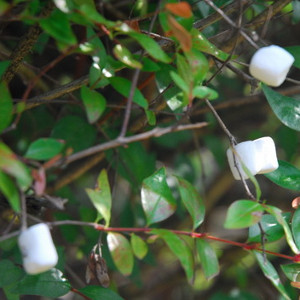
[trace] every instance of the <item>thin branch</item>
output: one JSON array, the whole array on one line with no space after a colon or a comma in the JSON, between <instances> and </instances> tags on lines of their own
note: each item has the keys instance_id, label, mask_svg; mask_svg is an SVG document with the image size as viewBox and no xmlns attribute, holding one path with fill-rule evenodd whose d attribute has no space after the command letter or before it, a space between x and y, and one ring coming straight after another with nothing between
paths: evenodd
<instances>
[{"instance_id":1,"label":"thin branch","mask_svg":"<svg viewBox=\"0 0 300 300\"><path fill-rule=\"evenodd\" d=\"M227 16L227 15L210 0L204 0L207 4L213 8L216 12L220 14L225 21L234 28L238 29L240 33L254 48L258 49L259 47L248 34L245 33L244 29L240 27Z\"/></svg>"},{"instance_id":2,"label":"thin branch","mask_svg":"<svg viewBox=\"0 0 300 300\"><path fill-rule=\"evenodd\" d=\"M140 73L140 69L136 69L134 73L130 90L125 111L124 118L120 134L120 138L121 138L125 137L127 130L130 118L133 100L134 95L135 91L138 81Z\"/></svg>"},{"instance_id":3,"label":"thin branch","mask_svg":"<svg viewBox=\"0 0 300 300\"><path fill-rule=\"evenodd\" d=\"M21 190L19 193L20 194L21 206L21 231L24 231L27 227L27 216L26 199L24 194Z\"/></svg>"},{"instance_id":4,"label":"thin branch","mask_svg":"<svg viewBox=\"0 0 300 300\"><path fill-rule=\"evenodd\" d=\"M197 238L211 240L236 246L249 251L253 250L266 253L289 260L296 262L300 261L299 260L299 255L291 256L271 251L266 250L259 247L259 244L255 244L243 243L225 239L221 238L205 233L198 233L190 231L186 231L167 229L171 232L177 235L189 236L193 238ZM48 222L46 224L51 227L58 226L68 225L83 226L91 227L98 231L105 232L111 232L146 233L150 233L154 228L144 227L106 227L102 225L96 223L79 221L69 220L64 220L60 221ZM20 232L19 230L8 235L0 237L0 242L8 239L13 236L17 236Z\"/></svg>"},{"instance_id":5,"label":"thin branch","mask_svg":"<svg viewBox=\"0 0 300 300\"><path fill-rule=\"evenodd\" d=\"M21 65L23 60L29 53L36 42L42 30L39 25L39 23L37 23L28 29L27 33L21 40L11 54L10 57L11 62L5 73L3 74L2 79L4 81L8 84L11 81ZM41 12L40 17L47 17L53 11L54 5L52 1L48 1L47 5L45 7Z\"/></svg>"},{"instance_id":6,"label":"thin branch","mask_svg":"<svg viewBox=\"0 0 300 300\"><path fill-rule=\"evenodd\" d=\"M98 153L114 148L134 142L148 139L152 137L159 137L166 134L173 132L203 128L209 124L205 122L201 122L201 123L181 125L174 127L173 126L165 128L161 128L157 127L149 131L145 132L135 135L127 137L119 137L115 139L105 143L97 145L82 151L76 153L68 157L63 161L54 165L57 166L61 164L61 163L68 164L75 161L92 155Z\"/></svg>"}]
</instances>

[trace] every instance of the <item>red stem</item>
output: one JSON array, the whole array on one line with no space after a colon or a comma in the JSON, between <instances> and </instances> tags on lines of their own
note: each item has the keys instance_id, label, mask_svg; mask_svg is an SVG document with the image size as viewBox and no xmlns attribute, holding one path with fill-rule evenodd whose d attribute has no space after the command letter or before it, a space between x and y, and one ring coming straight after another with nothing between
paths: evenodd
<instances>
[{"instance_id":1,"label":"red stem","mask_svg":"<svg viewBox=\"0 0 300 300\"><path fill-rule=\"evenodd\" d=\"M246 250L254 250L267 253L271 255L279 257L296 262L296 261L300 260L300 259L297 254L295 257L286 255L279 253L273 252L259 247L259 244L254 244L242 243L229 240L220 238L204 233L199 233L177 230L168 230L175 234L189 236L195 238L199 238L217 241L220 242L225 243L239 247L240 247ZM111 232L142 232L147 233L152 231L154 229L150 228L129 228L123 227L125 228L113 227L105 227L101 225L95 225L95 229L100 231Z\"/></svg>"},{"instance_id":2,"label":"red stem","mask_svg":"<svg viewBox=\"0 0 300 300\"><path fill-rule=\"evenodd\" d=\"M78 290L74 288L70 287L72 288L70 290L75 293L79 295L85 299L88 300L93 300L82 293Z\"/></svg>"}]
</instances>

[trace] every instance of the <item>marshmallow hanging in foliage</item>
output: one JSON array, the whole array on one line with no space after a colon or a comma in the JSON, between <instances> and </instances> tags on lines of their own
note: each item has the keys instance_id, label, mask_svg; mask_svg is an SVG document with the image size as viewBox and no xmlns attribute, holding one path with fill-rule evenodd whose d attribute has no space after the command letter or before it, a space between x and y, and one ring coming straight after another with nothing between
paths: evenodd
<instances>
[{"instance_id":1,"label":"marshmallow hanging in foliage","mask_svg":"<svg viewBox=\"0 0 300 300\"><path fill-rule=\"evenodd\" d=\"M21 233L18 239L18 243L23 257L23 264L25 271L29 274L38 274L46 271L52 268L57 264L58 260L58 255L52 239L50 231L48 225L41 223L36 225L32 226L25 230Z\"/></svg>"},{"instance_id":2,"label":"marshmallow hanging in foliage","mask_svg":"<svg viewBox=\"0 0 300 300\"><path fill-rule=\"evenodd\" d=\"M253 56L250 63L250 67L249 71L252 76L270 86L276 87L281 85L285 80L290 68L294 62L294 58L289 52L284 49L280 47L275 45L270 45L272 46L263 47L257 50Z\"/></svg>"},{"instance_id":3,"label":"marshmallow hanging in foliage","mask_svg":"<svg viewBox=\"0 0 300 300\"><path fill-rule=\"evenodd\" d=\"M234 152L230 147L227 151L227 156L231 171L233 175L236 180L240 180L241 176L245 179L249 178L245 171L243 169L243 164L253 176L257 174L263 174L271 172L278 168L278 163L274 141L271 137L264 137L251 141L246 141L238 144L234 146ZM235 153L236 154L234 159L234 154Z\"/></svg>"}]
</instances>

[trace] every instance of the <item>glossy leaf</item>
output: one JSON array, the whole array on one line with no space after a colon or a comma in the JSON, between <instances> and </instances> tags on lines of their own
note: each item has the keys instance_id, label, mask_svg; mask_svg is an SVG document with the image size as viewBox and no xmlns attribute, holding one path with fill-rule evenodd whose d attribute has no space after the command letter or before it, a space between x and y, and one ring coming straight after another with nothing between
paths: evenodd
<instances>
[{"instance_id":1,"label":"glossy leaf","mask_svg":"<svg viewBox=\"0 0 300 300\"><path fill-rule=\"evenodd\" d=\"M196 244L197 250L203 270L205 277L209 280L218 275L219 271L219 265L217 256L215 251L208 242L203 239L196 239Z\"/></svg>"},{"instance_id":2,"label":"glossy leaf","mask_svg":"<svg viewBox=\"0 0 300 300\"><path fill-rule=\"evenodd\" d=\"M128 25L124 24L123 24L120 29L125 33L127 34L134 39L148 52L150 56L156 60L166 63L167 63L171 62L171 58L167 55L153 39L147 35L131 30Z\"/></svg>"},{"instance_id":3,"label":"glossy leaf","mask_svg":"<svg viewBox=\"0 0 300 300\"><path fill-rule=\"evenodd\" d=\"M251 226L256 223L259 222L262 216L264 209L262 205L260 203L248 200L238 200L231 204L228 210L224 226L231 229L238 228L243 228Z\"/></svg>"},{"instance_id":4,"label":"glossy leaf","mask_svg":"<svg viewBox=\"0 0 300 300\"><path fill-rule=\"evenodd\" d=\"M164 168L161 168L152 175L145 179L144 179L141 192L141 198L143 209L146 215L148 225L164 220L170 216L174 213L176 207L176 203L174 198L168 185L166 179L166 173Z\"/></svg>"},{"instance_id":5,"label":"glossy leaf","mask_svg":"<svg viewBox=\"0 0 300 300\"><path fill-rule=\"evenodd\" d=\"M229 58L229 54L224 52L223 51L219 49L213 44L201 33L197 30L196 29L192 29L191 34L192 32L193 47L196 49L209 54L223 61L227 60Z\"/></svg>"},{"instance_id":6,"label":"glossy leaf","mask_svg":"<svg viewBox=\"0 0 300 300\"><path fill-rule=\"evenodd\" d=\"M298 263L291 263L293 264L289 264L281 265L281 268L284 273L290 281L299 282L300 282L300 264Z\"/></svg>"},{"instance_id":7,"label":"glossy leaf","mask_svg":"<svg viewBox=\"0 0 300 300\"><path fill-rule=\"evenodd\" d=\"M185 53L185 55L189 63L190 67L190 71L192 74L194 82L194 86L201 85L205 78L209 69L209 66L208 61L204 54L200 51L196 49L191 49L191 51Z\"/></svg>"},{"instance_id":8,"label":"glossy leaf","mask_svg":"<svg viewBox=\"0 0 300 300\"><path fill-rule=\"evenodd\" d=\"M265 234L264 237L266 240L266 242L273 242L277 240L278 240L284 236L284 230L282 226L273 215L267 214L266 214L262 216L262 217L260 224ZM260 227L259 227L257 223L249 228L249 233L248 242L257 243L261 243L262 239ZM289 213L285 213L284 212L283 217L287 222L290 218L291 214Z\"/></svg>"},{"instance_id":9,"label":"glossy leaf","mask_svg":"<svg viewBox=\"0 0 300 300\"><path fill-rule=\"evenodd\" d=\"M96 63L102 69L106 66L107 60L107 55L105 47L102 42L100 38L99 38L94 30L89 26L88 28L87 26L87 39L92 46L93 48L93 52L94 52L92 57L95 64ZM90 82L91 86L93 83Z\"/></svg>"},{"instance_id":10,"label":"glossy leaf","mask_svg":"<svg viewBox=\"0 0 300 300\"><path fill-rule=\"evenodd\" d=\"M258 251L253 251L254 254L259 264L261 269L266 277L270 280L273 285L280 293L284 298L285 299L290 300L290 298L285 289L283 285L280 280L280 278L277 271L276 270L270 262L271 261L265 260L265 259L262 253L256 252Z\"/></svg>"},{"instance_id":11,"label":"glossy leaf","mask_svg":"<svg viewBox=\"0 0 300 300\"><path fill-rule=\"evenodd\" d=\"M189 94L189 86L185 81L180 75L173 71L172 72L171 70L170 75L174 82L184 93Z\"/></svg>"},{"instance_id":12,"label":"glossy leaf","mask_svg":"<svg viewBox=\"0 0 300 300\"><path fill-rule=\"evenodd\" d=\"M25 157L30 159L41 160L46 160L50 159L61 152L65 146L63 142L52 138L40 138L30 144L25 154Z\"/></svg>"},{"instance_id":13,"label":"glossy leaf","mask_svg":"<svg viewBox=\"0 0 300 300\"><path fill-rule=\"evenodd\" d=\"M95 189L86 189L86 191L88 195L94 206L103 218L104 218L106 227L107 226L109 226L111 216L111 212L112 200L109 182L108 180L107 173L105 169L103 169L99 175L97 179L97 185Z\"/></svg>"},{"instance_id":14,"label":"glossy leaf","mask_svg":"<svg viewBox=\"0 0 300 300\"><path fill-rule=\"evenodd\" d=\"M81 89L81 97L84 104L88 119L89 123L93 123L97 121L103 113L105 111L106 105L106 100L102 94L94 90L92 90L85 86L84 85Z\"/></svg>"},{"instance_id":15,"label":"glossy leaf","mask_svg":"<svg viewBox=\"0 0 300 300\"><path fill-rule=\"evenodd\" d=\"M17 157L5 144L0 142L0 170L1 170L10 175L16 178L19 186L24 190L26 190L30 185L32 180L28 169Z\"/></svg>"},{"instance_id":16,"label":"glossy leaf","mask_svg":"<svg viewBox=\"0 0 300 300\"><path fill-rule=\"evenodd\" d=\"M62 12L56 9L57 10L54 10L50 17L44 19L40 19L39 23L44 30L56 40L61 43L65 45L72 45L76 44L77 41L75 36L73 32L69 21L66 15Z\"/></svg>"},{"instance_id":17,"label":"glossy leaf","mask_svg":"<svg viewBox=\"0 0 300 300\"><path fill-rule=\"evenodd\" d=\"M279 208L269 205L265 205L264 207L267 212L268 212L276 218L279 224L281 224L284 230L286 239L288 244L293 252L296 254L300 253L299 252L297 245L296 245L289 225L285 218L284 219L282 211Z\"/></svg>"},{"instance_id":18,"label":"glossy leaf","mask_svg":"<svg viewBox=\"0 0 300 300\"><path fill-rule=\"evenodd\" d=\"M122 95L128 99L131 87L131 85L132 84L128 79L121 77L114 76L116 77L109 78L109 80L114 89L120 93ZM133 98L133 102L134 102L143 108L148 108L148 103L147 101L141 92L136 88L134 94Z\"/></svg>"},{"instance_id":19,"label":"glossy leaf","mask_svg":"<svg viewBox=\"0 0 300 300\"><path fill-rule=\"evenodd\" d=\"M262 84L262 88L265 95L272 109L275 114L283 124L295 130L300 131L300 102L298 99L294 99L280 94L264 84Z\"/></svg>"},{"instance_id":20,"label":"glossy leaf","mask_svg":"<svg viewBox=\"0 0 300 300\"><path fill-rule=\"evenodd\" d=\"M128 66L135 68L141 69L142 68L142 64L134 58L131 52L124 46L120 44L118 44L114 47L113 51L116 57L122 62Z\"/></svg>"},{"instance_id":21,"label":"glossy leaf","mask_svg":"<svg viewBox=\"0 0 300 300\"><path fill-rule=\"evenodd\" d=\"M209 100L213 100L217 98L218 98L218 93L214 90L208 87L204 86L198 86L193 89L193 97L194 97L198 98L203 99L207 98Z\"/></svg>"},{"instance_id":22,"label":"glossy leaf","mask_svg":"<svg viewBox=\"0 0 300 300\"><path fill-rule=\"evenodd\" d=\"M0 86L0 96L1 94L0 101L0 133L6 128L9 126L12 119L13 105L10 93L5 83L1 81Z\"/></svg>"},{"instance_id":23,"label":"glossy leaf","mask_svg":"<svg viewBox=\"0 0 300 300\"><path fill-rule=\"evenodd\" d=\"M285 47L285 51L286 50L293 55L293 56L295 60L293 64L295 67L300 68L300 46L288 46L290 47ZM300 10L300 5L299 8ZM297 2L296 0L295 2Z\"/></svg>"},{"instance_id":24,"label":"glossy leaf","mask_svg":"<svg viewBox=\"0 0 300 300\"><path fill-rule=\"evenodd\" d=\"M300 191L300 170L295 167L287 162L283 161L279 161L279 169L278 167L275 171L265 174L265 175L268 179L280 186L287 189L293 190Z\"/></svg>"},{"instance_id":25,"label":"glossy leaf","mask_svg":"<svg viewBox=\"0 0 300 300\"><path fill-rule=\"evenodd\" d=\"M180 261L182 266L184 269L188 280L191 280L193 278L194 270L194 265L192 253L191 249L187 246L187 245L179 236L168 230L164 229L154 229L150 232L153 234L159 235L158 236L163 239L170 249Z\"/></svg>"},{"instance_id":26,"label":"glossy leaf","mask_svg":"<svg viewBox=\"0 0 300 300\"><path fill-rule=\"evenodd\" d=\"M116 266L121 273L126 276L130 275L132 271L134 263L134 259L133 254L130 243L129 242L122 234L109 232L107 236L107 239L108 247L114 262Z\"/></svg>"},{"instance_id":27,"label":"glossy leaf","mask_svg":"<svg viewBox=\"0 0 300 300\"><path fill-rule=\"evenodd\" d=\"M96 138L96 129L85 121L85 120L80 117L73 115L67 115L59 120L55 125L52 131L51 136L52 138L61 139L66 141L66 146L72 148L74 153L92 146Z\"/></svg>"},{"instance_id":28,"label":"glossy leaf","mask_svg":"<svg viewBox=\"0 0 300 300\"><path fill-rule=\"evenodd\" d=\"M20 199L19 192L15 184L11 178L6 174L4 172L0 171L0 190L3 194L9 203L11 207L15 212L19 213L21 210L20 203Z\"/></svg>"},{"instance_id":29,"label":"glossy leaf","mask_svg":"<svg viewBox=\"0 0 300 300\"><path fill-rule=\"evenodd\" d=\"M189 18L192 16L192 12L191 7L189 3L185 1L181 1L183 2L175 3L167 3L165 6L166 9L175 15L185 18Z\"/></svg>"},{"instance_id":30,"label":"glossy leaf","mask_svg":"<svg viewBox=\"0 0 300 300\"><path fill-rule=\"evenodd\" d=\"M0 261L0 273L4 276L0 276L0 287L3 288L3 287L17 282L22 279L25 275L25 272L19 267L18 267L9 260L4 259ZM5 273L5 277L4 275Z\"/></svg>"},{"instance_id":31,"label":"glossy leaf","mask_svg":"<svg viewBox=\"0 0 300 300\"><path fill-rule=\"evenodd\" d=\"M194 230L201 225L204 219L205 213L205 207L202 198L197 191L194 186L184 179L179 177L177 177L179 184L179 190L182 202L188 211L191 216L193 220L193 228Z\"/></svg>"},{"instance_id":32,"label":"glossy leaf","mask_svg":"<svg viewBox=\"0 0 300 300\"><path fill-rule=\"evenodd\" d=\"M298 248L300 249L300 208L298 208L293 215L292 222L292 231L295 242Z\"/></svg>"},{"instance_id":33,"label":"glossy leaf","mask_svg":"<svg viewBox=\"0 0 300 300\"><path fill-rule=\"evenodd\" d=\"M34 295L38 295L46 297L56 298L62 296L66 294L70 291L70 285L68 281L64 278L62 272L57 269L52 269L48 271L37 275L28 275L26 276L14 286L12 287L11 292L17 294Z\"/></svg>"},{"instance_id":34,"label":"glossy leaf","mask_svg":"<svg viewBox=\"0 0 300 300\"><path fill-rule=\"evenodd\" d=\"M146 255L148 251L148 247L144 240L138 236L134 234L131 234L131 244L133 252L136 257L140 259L143 259Z\"/></svg>"},{"instance_id":35,"label":"glossy leaf","mask_svg":"<svg viewBox=\"0 0 300 300\"><path fill-rule=\"evenodd\" d=\"M122 300L124 299L117 294L117 293L110 289L101 287L102 286L96 286L90 285L92 286L87 286L83 288L79 289L80 292L91 299L96 300L104 300L102 299L109 300Z\"/></svg>"}]
</instances>

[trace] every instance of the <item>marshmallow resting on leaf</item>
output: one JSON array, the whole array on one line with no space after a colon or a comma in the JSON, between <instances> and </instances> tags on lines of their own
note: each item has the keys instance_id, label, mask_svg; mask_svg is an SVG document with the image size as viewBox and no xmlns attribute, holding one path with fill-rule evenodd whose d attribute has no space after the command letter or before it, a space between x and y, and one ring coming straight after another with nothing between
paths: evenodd
<instances>
[{"instance_id":1,"label":"marshmallow resting on leaf","mask_svg":"<svg viewBox=\"0 0 300 300\"><path fill-rule=\"evenodd\" d=\"M29 274L38 274L46 271L52 268L57 264L58 260L58 256L51 235L49 228L45 223L41 223L36 225L32 226L25 230L21 233L18 239L18 243L23 257L23 264L25 271Z\"/></svg>"},{"instance_id":2,"label":"marshmallow resting on leaf","mask_svg":"<svg viewBox=\"0 0 300 300\"><path fill-rule=\"evenodd\" d=\"M230 147L227 151L227 156L231 171L233 175L236 180L241 180L240 174L245 179L249 178L243 169L243 164L253 176L257 174L262 174L271 172L277 169L279 165L278 164L275 145L273 139L270 137L263 137L252 141L246 141L238 144L234 146L234 153ZM235 160L234 158L234 154L235 152Z\"/></svg>"},{"instance_id":3,"label":"marshmallow resting on leaf","mask_svg":"<svg viewBox=\"0 0 300 300\"><path fill-rule=\"evenodd\" d=\"M251 59L249 71L252 76L270 86L276 87L281 85L285 80L290 68L294 62L294 58L289 52L284 49L280 47L275 45L270 45L272 46L263 47L257 50Z\"/></svg>"}]
</instances>

